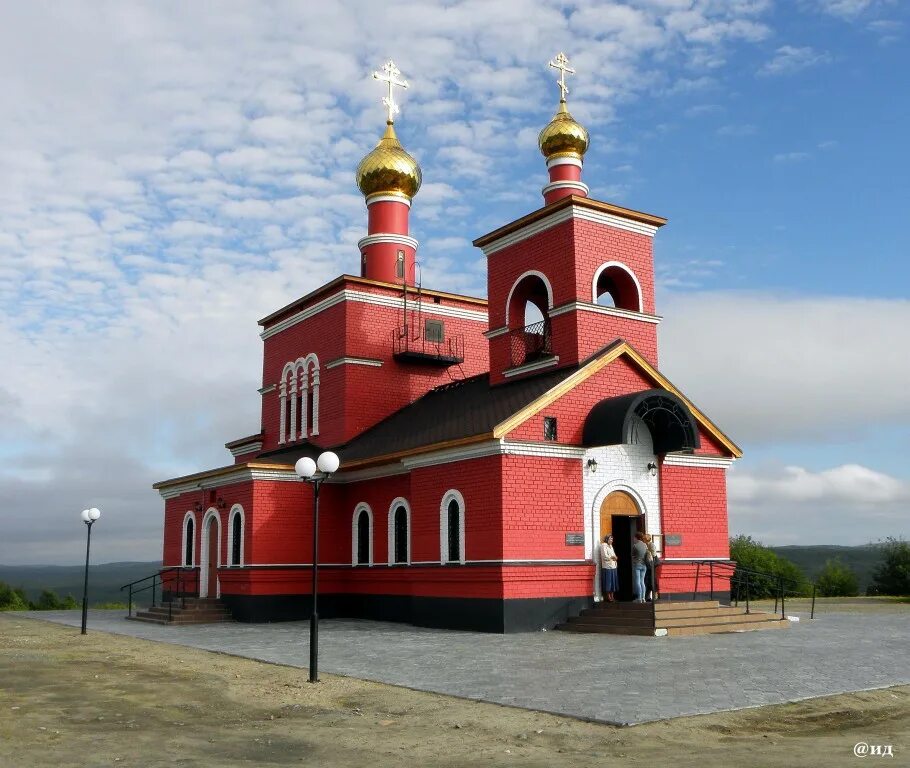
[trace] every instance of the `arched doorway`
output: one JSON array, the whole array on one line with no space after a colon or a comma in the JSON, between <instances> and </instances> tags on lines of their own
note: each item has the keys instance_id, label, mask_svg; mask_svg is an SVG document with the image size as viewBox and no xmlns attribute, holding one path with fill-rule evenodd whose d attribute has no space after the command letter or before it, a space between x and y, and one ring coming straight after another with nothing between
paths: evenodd
<instances>
[{"instance_id":1,"label":"arched doorway","mask_svg":"<svg viewBox=\"0 0 910 768\"><path fill-rule=\"evenodd\" d=\"M219 561L220 541L220 521L214 512L204 520L202 531L200 572L199 597L218 598L218 587L217 570Z\"/></svg>"},{"instance_id":2,"label":"arched doorway","mask_svg":"<svg viewBox=\"0 0 910 768\"><path fill-rule=\"evenodd\" d=\"M617 596L619 600L633 600L633 582L631 554L635 533L644 530L644 516L635 499L627 492L617 489L606 496L600 506L600 542L608 533L614 536L614 547L618 560L617 564L619 583L619 590Z\"/></svg>"}]
</instances>

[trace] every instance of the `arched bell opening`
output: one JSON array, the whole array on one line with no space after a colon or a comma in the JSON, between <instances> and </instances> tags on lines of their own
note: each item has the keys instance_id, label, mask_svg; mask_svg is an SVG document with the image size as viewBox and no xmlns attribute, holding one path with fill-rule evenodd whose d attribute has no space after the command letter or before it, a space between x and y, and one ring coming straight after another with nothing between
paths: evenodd
<instances>
[{"instance_id":1,"label":"arched bell opening","mask_svg":"<svg viewBox=\"0 0 910 768\"><path fill-rule=\"evenodd\" d=\"M617 263L608 263L601 266L595 274L593 282L593 301L598 305L617 308L625 310L639 312L643 311L640 286L633 272L624 265Z\"/></svg>"},{"instance_id":2,"label":"arched bell opening","mask_svg":"<svg viewBox=\"0 0 910 768\"><path fill-rule=\"evenodd\" d=\"M514 283L507 299L506 310L506 324L510 330L510 365L518 366L552 353L549 311L553 306L553 297L552 288L546 276L536 270L525 273Z\"/></svg>"}]
</instances>

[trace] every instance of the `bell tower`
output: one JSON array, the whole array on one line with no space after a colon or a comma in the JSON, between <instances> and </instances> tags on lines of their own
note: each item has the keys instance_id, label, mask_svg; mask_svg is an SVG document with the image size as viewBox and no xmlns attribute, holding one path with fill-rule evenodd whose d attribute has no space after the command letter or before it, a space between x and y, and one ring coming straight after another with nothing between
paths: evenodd
<instances>
[{"instance_id":1,"label":"bell tower","mask_svg":"<svg viewBox=\"0 0 910 768\"><path fill-rule=\"evenodd\" d=\"M394 116L401 111L394 99L394 87L408 88L408 82L400 77L400 71L390 59L380 72L373 72L373 78L387 84L388 94L381 100L387 111L386 130L375 148L362 159L356 171L357 185L364 195L368 211L368 234L357 243L361 253L361 276L389 283L406 283L414 280L415 261L418 242L409 235L409 216L411 201L419 189L422 181L421 169L416 161L401 145L394 130Z\"/></svg>"},{"instance_id":2,"label":"bell tower","mask_svg":"<svg viewBox=\"0 0 910 768\"><path fill-rule=\"evenodd\" d=\"M581 177L584 155L589 145L588 131L570 115L566 101L565 74L575 72L562 52L549 65L559 71L560 102L555 116L539 134L539 146L547 164L549 183L542 188L545 206L474 241L487 257L490 364L490 382L494 385L580 363L617 339L627 342L652 363L657 366L657 326L661 318L655 315L654 292L653 239L664 218L591 199Z\"/></svg>"}]
</instances>

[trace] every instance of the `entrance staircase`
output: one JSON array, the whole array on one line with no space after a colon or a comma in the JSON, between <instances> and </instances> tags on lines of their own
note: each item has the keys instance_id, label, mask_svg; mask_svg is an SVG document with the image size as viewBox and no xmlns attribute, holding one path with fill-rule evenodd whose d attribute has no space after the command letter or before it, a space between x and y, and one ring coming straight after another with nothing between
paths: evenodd
<instances>
[{"instance_id":1,"label":"entrance staircase","mask_svg":"<svg viewBox=\"0 0 910 768\"><path fill-rule=\"evenodd\" d=\"M720 605L718 601L676 602L659 602L655 603L601 602L560 624L555 628L562 631L647 636L676 636L786 628L790 625L788 620L781 619L780 615L754 611L749 612L744 608Z\"/></svg>"},{"instance_id":2,"label":"entrance staircase","mask_svg":"<svg viewBox=\"0 0 910 768\"><path fill-rule=\"evenodd\" d=\"M229 622L233 621L232 615L220 600L213 598L186 597L175 599L172 604L165 602L142 611L138 611L128 619L166 625L192 625Z\"/></svg>"}]
</instances>

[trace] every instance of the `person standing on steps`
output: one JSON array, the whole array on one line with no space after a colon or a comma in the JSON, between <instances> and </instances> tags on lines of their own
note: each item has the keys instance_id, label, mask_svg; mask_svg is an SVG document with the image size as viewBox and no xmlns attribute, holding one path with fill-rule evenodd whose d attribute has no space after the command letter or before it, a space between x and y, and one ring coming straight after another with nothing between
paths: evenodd
<instances>
[{"instance_id":1,"label":"person standing on steps","mask_svg":"<svg viewBox=\"0 0 910 768\"><path fill-rule=\"evenodd\" d=\"M643 539L648 549L649 555L647 559L647 566L645 583L646 589L646 600L650 602L654 602L658 599L659 593L659 580L658 567L662 563L656 551L656 543L650 534L644 534Z\"/></svg>"},{"instance_id":2,"label":"person standing on steps","mask_svg":"<svg viewBox=\"0 0 910 768\"><path fill-rule=\"evenodd\" d=\"M644 580L650 554L648 547L644 539L645 534L639 532L635 534L635 541L632 547L632 561L633 579L634 603L645 603L645 585Z\"/></svg>"},{"instance_id":3,"label":"person standing on steps","mask_svg":"<svg viewBox=\"0 0 910 768\"><path fill-rule=\"evenodd\" d=\"M604 537L601 547L601 590L603 599L609 602L615 601L615 593L618 589L618 580L617 567L618 559L613 547L613 537L611 533Z\"/></svg>"}]
</instances>

